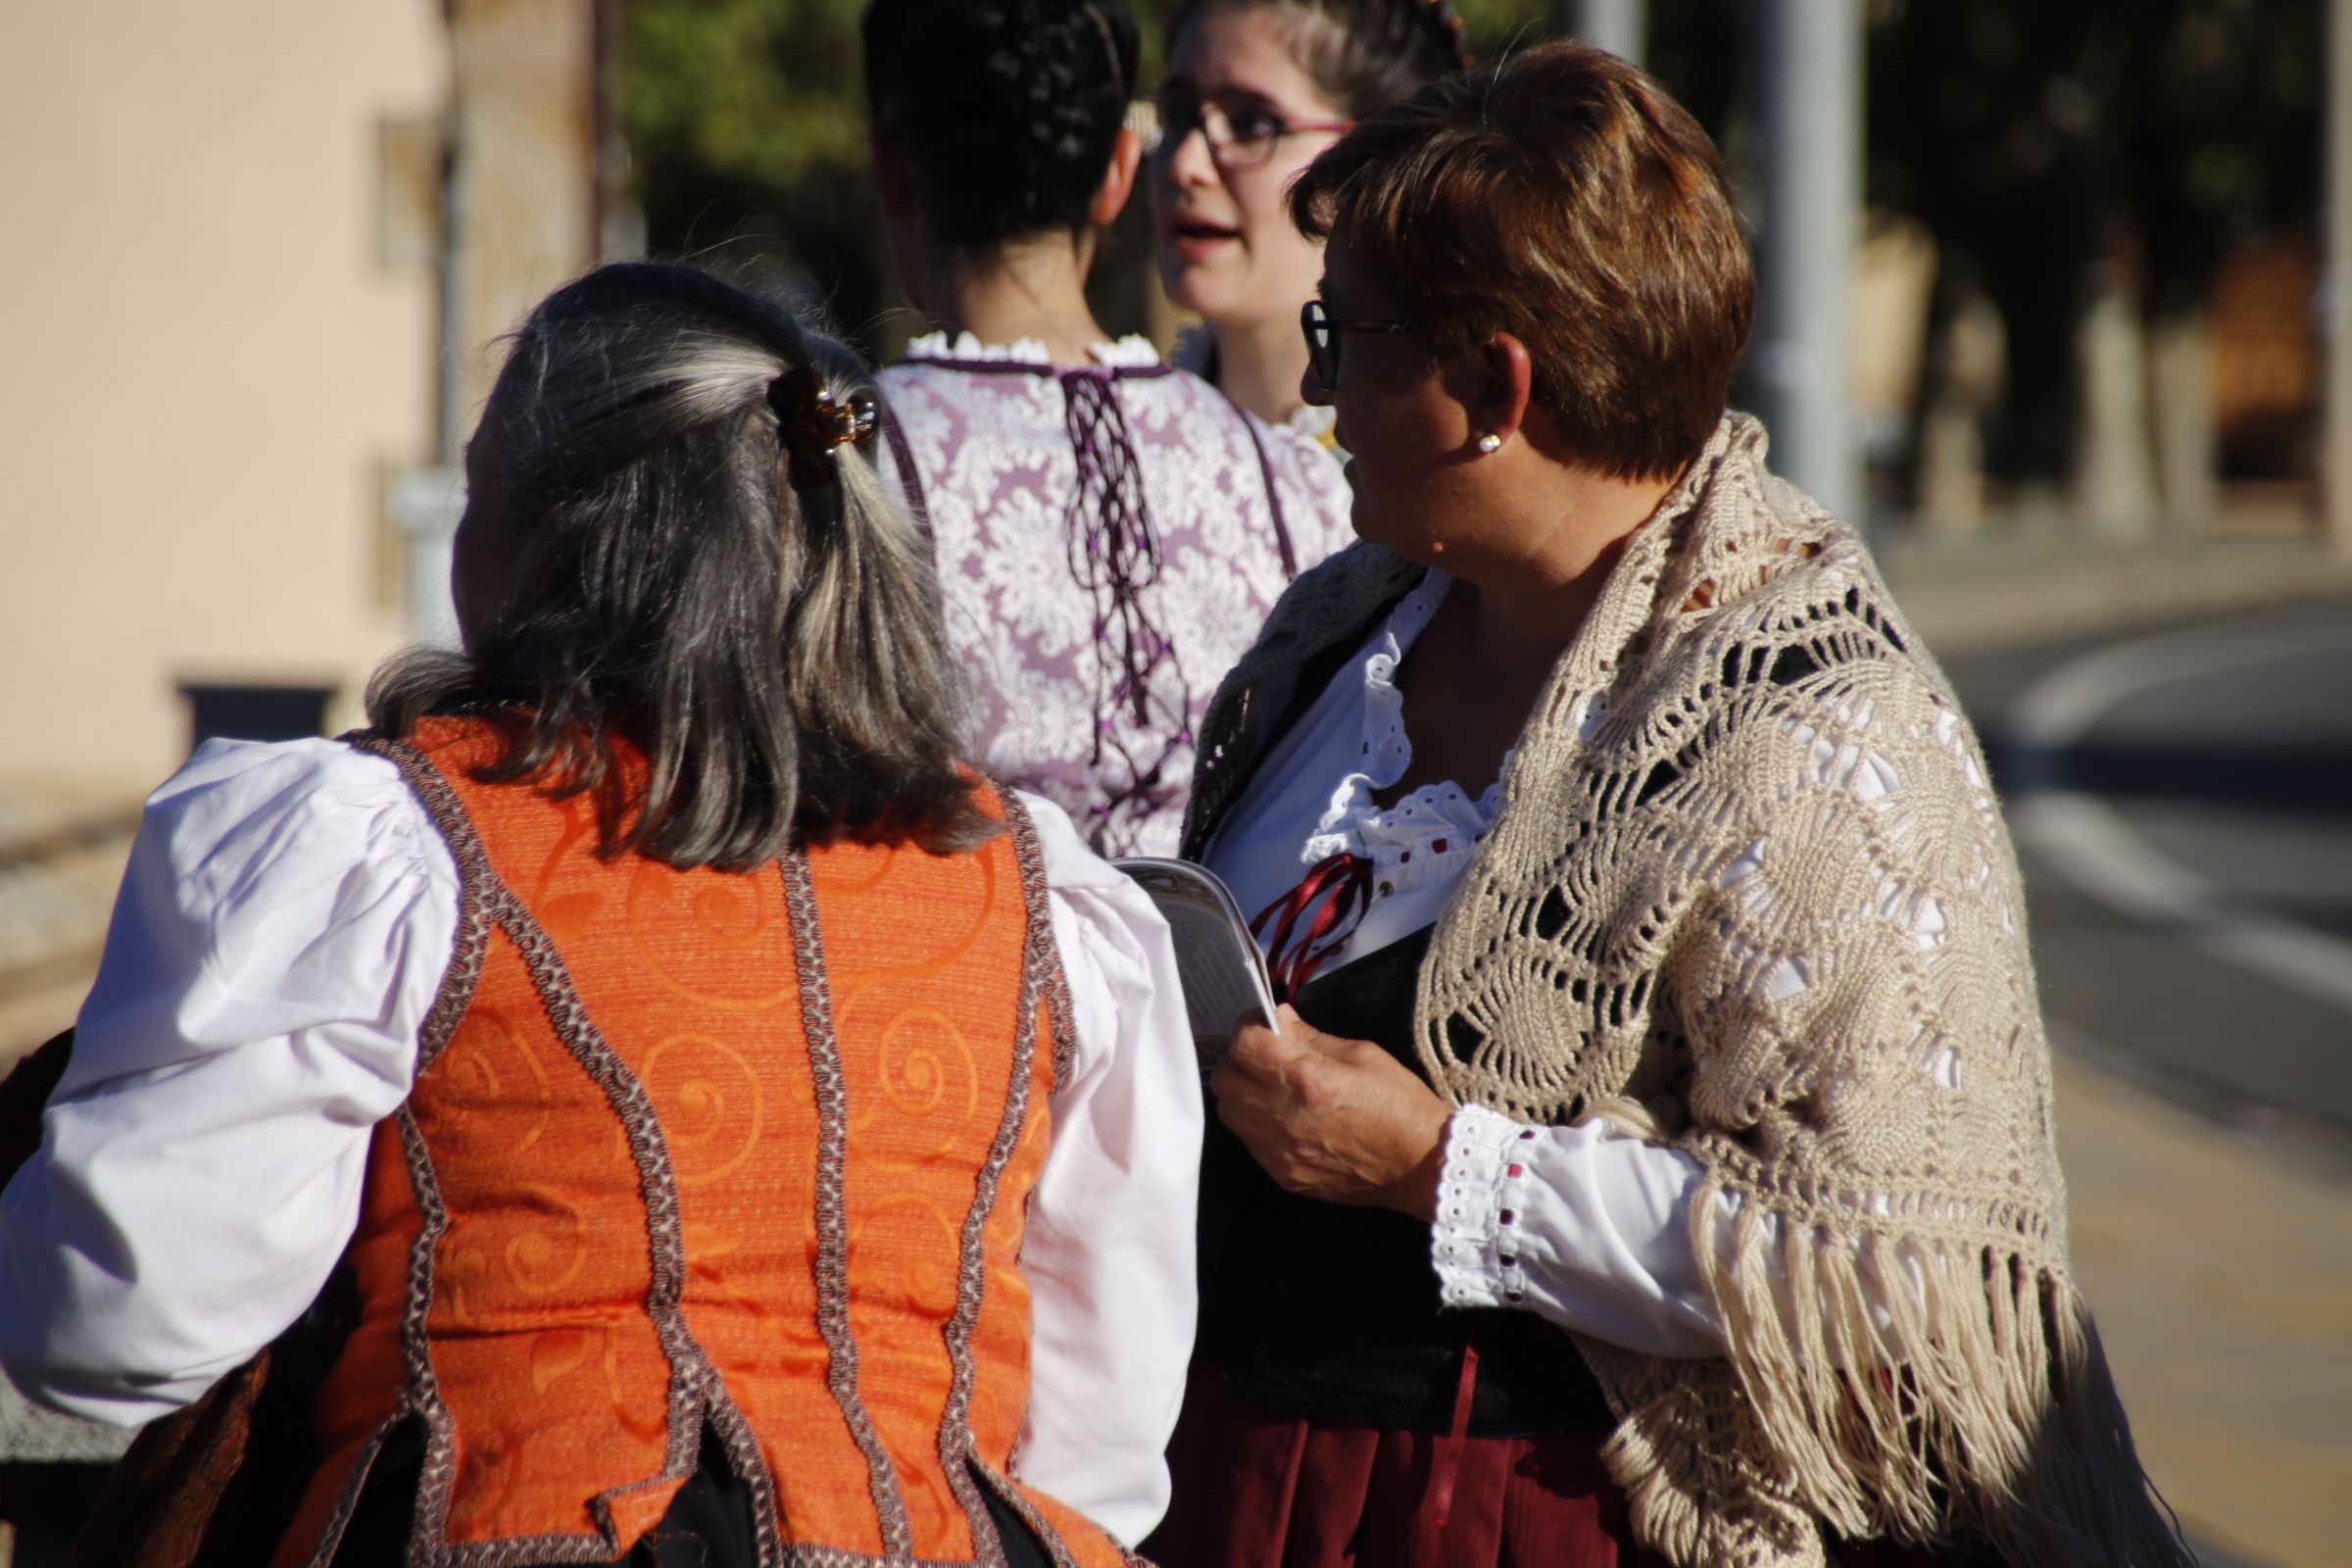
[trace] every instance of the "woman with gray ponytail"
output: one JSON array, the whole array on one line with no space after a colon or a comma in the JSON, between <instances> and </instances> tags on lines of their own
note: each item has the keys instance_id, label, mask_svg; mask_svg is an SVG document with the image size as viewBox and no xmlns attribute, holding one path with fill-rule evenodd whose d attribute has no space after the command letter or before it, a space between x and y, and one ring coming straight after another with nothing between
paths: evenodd
<instances>
[{"instance_id":1,"label":"woman with gray ponytail","mask_svg":"<svg viewBox=\"0 0 2352 1568\"><path fill-rule=\"evenodd\" d=\"M200 1441L269 1370L236 1506L161 1511L200 1534L176 1559L355 1565L455 1561L739 1565L853 1560L1116 1565L1166 1505L1164 1459L1191 1342L1199 1089L1166 930L1139 891L1089 853L1060 809L984 780L960 755L961 714L924 542L876 482L874 388L853 357L762 301L684 267L603 268L548 298L517 335L471 447L454 579L464 649L405 654L370 688L371 728L335 742L212 743L151 799L101 968L36 1154L9 1187L0 1246L0 1360L20 1389L56 1407ZM249 1506L277 1471L302 1494Z\"/></svg>"},{"instance_id":2,"label":"woman with gray ponytail","mask_svg":"<svg viewBox=\"0 0 2352 1568\"><path fill-rule=\"evenodd\" d=\"M602 849L736 871L772 859L798 835L908 838L947 851L987 836L959 764L959 675L939 631L926 546L879 488L872 465L876 392L855 354L717 278L683 267L614 266L590 274L544 301L517 339L469 450L470 505L458 536L455 579L465 651L416 650L380 671L369 692L368 717L380 732L406 738L424 714L462 710L519 713L489 775L502 782L548 776L597 802ZM624 825L616 815L614 747L633 730L648 762L642 806Z\"/></svg>"}]
</instances>

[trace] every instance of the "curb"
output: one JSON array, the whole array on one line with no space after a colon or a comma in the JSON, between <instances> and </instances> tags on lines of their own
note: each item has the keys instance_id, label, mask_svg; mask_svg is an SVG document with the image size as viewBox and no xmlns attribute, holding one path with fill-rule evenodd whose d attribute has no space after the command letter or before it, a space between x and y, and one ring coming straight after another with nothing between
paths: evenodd
<instances>
[{"instance_id":1,"label":"curb","mask_svg":"<svg viewBox=\"0 0 2352 1568\"><path fill-rule=\"evenodd\" d=\"M2352 595L2352 557L2314 537L2261 537L2160 541L2129 545L2035 541L1998 536L1958 541L1914 536L1874 539L1873 546L1908 619L1940 657L2094 635L2159 621Z\"/></svg>"}]
</instances>

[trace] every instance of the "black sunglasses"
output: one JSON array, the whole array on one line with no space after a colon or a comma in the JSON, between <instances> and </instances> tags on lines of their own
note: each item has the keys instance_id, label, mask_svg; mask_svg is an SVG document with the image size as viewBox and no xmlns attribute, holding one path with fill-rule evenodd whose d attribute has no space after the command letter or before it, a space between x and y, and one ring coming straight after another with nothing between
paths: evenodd
<instances>
[{"instance_id":1,"label":"black sunglasses","mask_svg":"<svg viewBox=\"0 0 2352 1568\"><path fill-rule=\"evenodd\" d=\"M1415 329L1413 321L1402 319L1342 319L1331 317L1323 301L1311 298L1301 307L1300 323L1308 351L1311 371L1326 394L1336 392L1339 373L1341 333L1351 331L1396 336L1407 335Z\"/></svg>"}]
</instances>

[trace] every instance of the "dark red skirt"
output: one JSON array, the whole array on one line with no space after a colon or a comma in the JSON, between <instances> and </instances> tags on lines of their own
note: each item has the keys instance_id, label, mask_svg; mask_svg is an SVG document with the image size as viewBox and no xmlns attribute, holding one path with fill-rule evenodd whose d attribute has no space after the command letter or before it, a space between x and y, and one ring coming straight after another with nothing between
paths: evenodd
<instances>
[{"instance_id":1,"label":"dark red skirt","mask_svg":"<svg viewBox=\"0 0 2352 1568\"><path fill-rule=\"evenodd\" d=\"M1163 1568L1672 1568L1665 1559L1633 1542L1623 1493L1608 1476L1598 1453L1610 1434L1600 1431L1535 1437L1465 1437L1449 1455L1446 1436L1267 1412L1239 1399L1214 1370L1195 1365L1169 1453L1174 1492L1167 1516L1140 1552ZM1829 1559L1839 1568L2000 1568L1989 1554L1832 1540ZM1450 1469L1451 1493L1438 1508Z\"/></svg>"},{"instance_id":2,"label":"dark red skirt","mask_svg":"<svg viewBox=\"0 0 2352 1568\"><path fill-rule=\"evenodd\" d=\"M1623 1494L1609 1478L1599 1456L1607 1432L1449 1440L1447 1436L1264 1412L1236 1397L1216 1372L1196 1366L1169 1452L1174 1491L1166 1521L1140 1549L1162 1568L1666 1568L1665 1559L1633 1544Z\"/></svg>"}]
</instances>

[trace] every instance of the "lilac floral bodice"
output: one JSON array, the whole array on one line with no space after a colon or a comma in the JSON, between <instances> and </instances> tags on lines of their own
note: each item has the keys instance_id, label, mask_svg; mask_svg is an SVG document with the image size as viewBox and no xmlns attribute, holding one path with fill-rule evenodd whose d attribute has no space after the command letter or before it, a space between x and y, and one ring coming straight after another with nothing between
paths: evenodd
<instances>
[{"instance_id":1,"label":"lilac floral bodice","mask_svg":"<svg viewBox=\"0 0 2352 1568\"><path fill-rule=\"evenodd\" d=\"M915 472L906 488L932 528L948 628L970 681L975 753L993 774L1061 804L1102 853L1173 855L1194 762L1193 735L1219 681L1250 644L1289 578L1349 541L1348 495L1339 465L1310 439L1257 422L1199 377L1163 365L1143 338L1097 346L1091 366L1054 368L1037 344L995 347L938 334L915 342L880 378Z\"/></svg>"}]
</instances>

